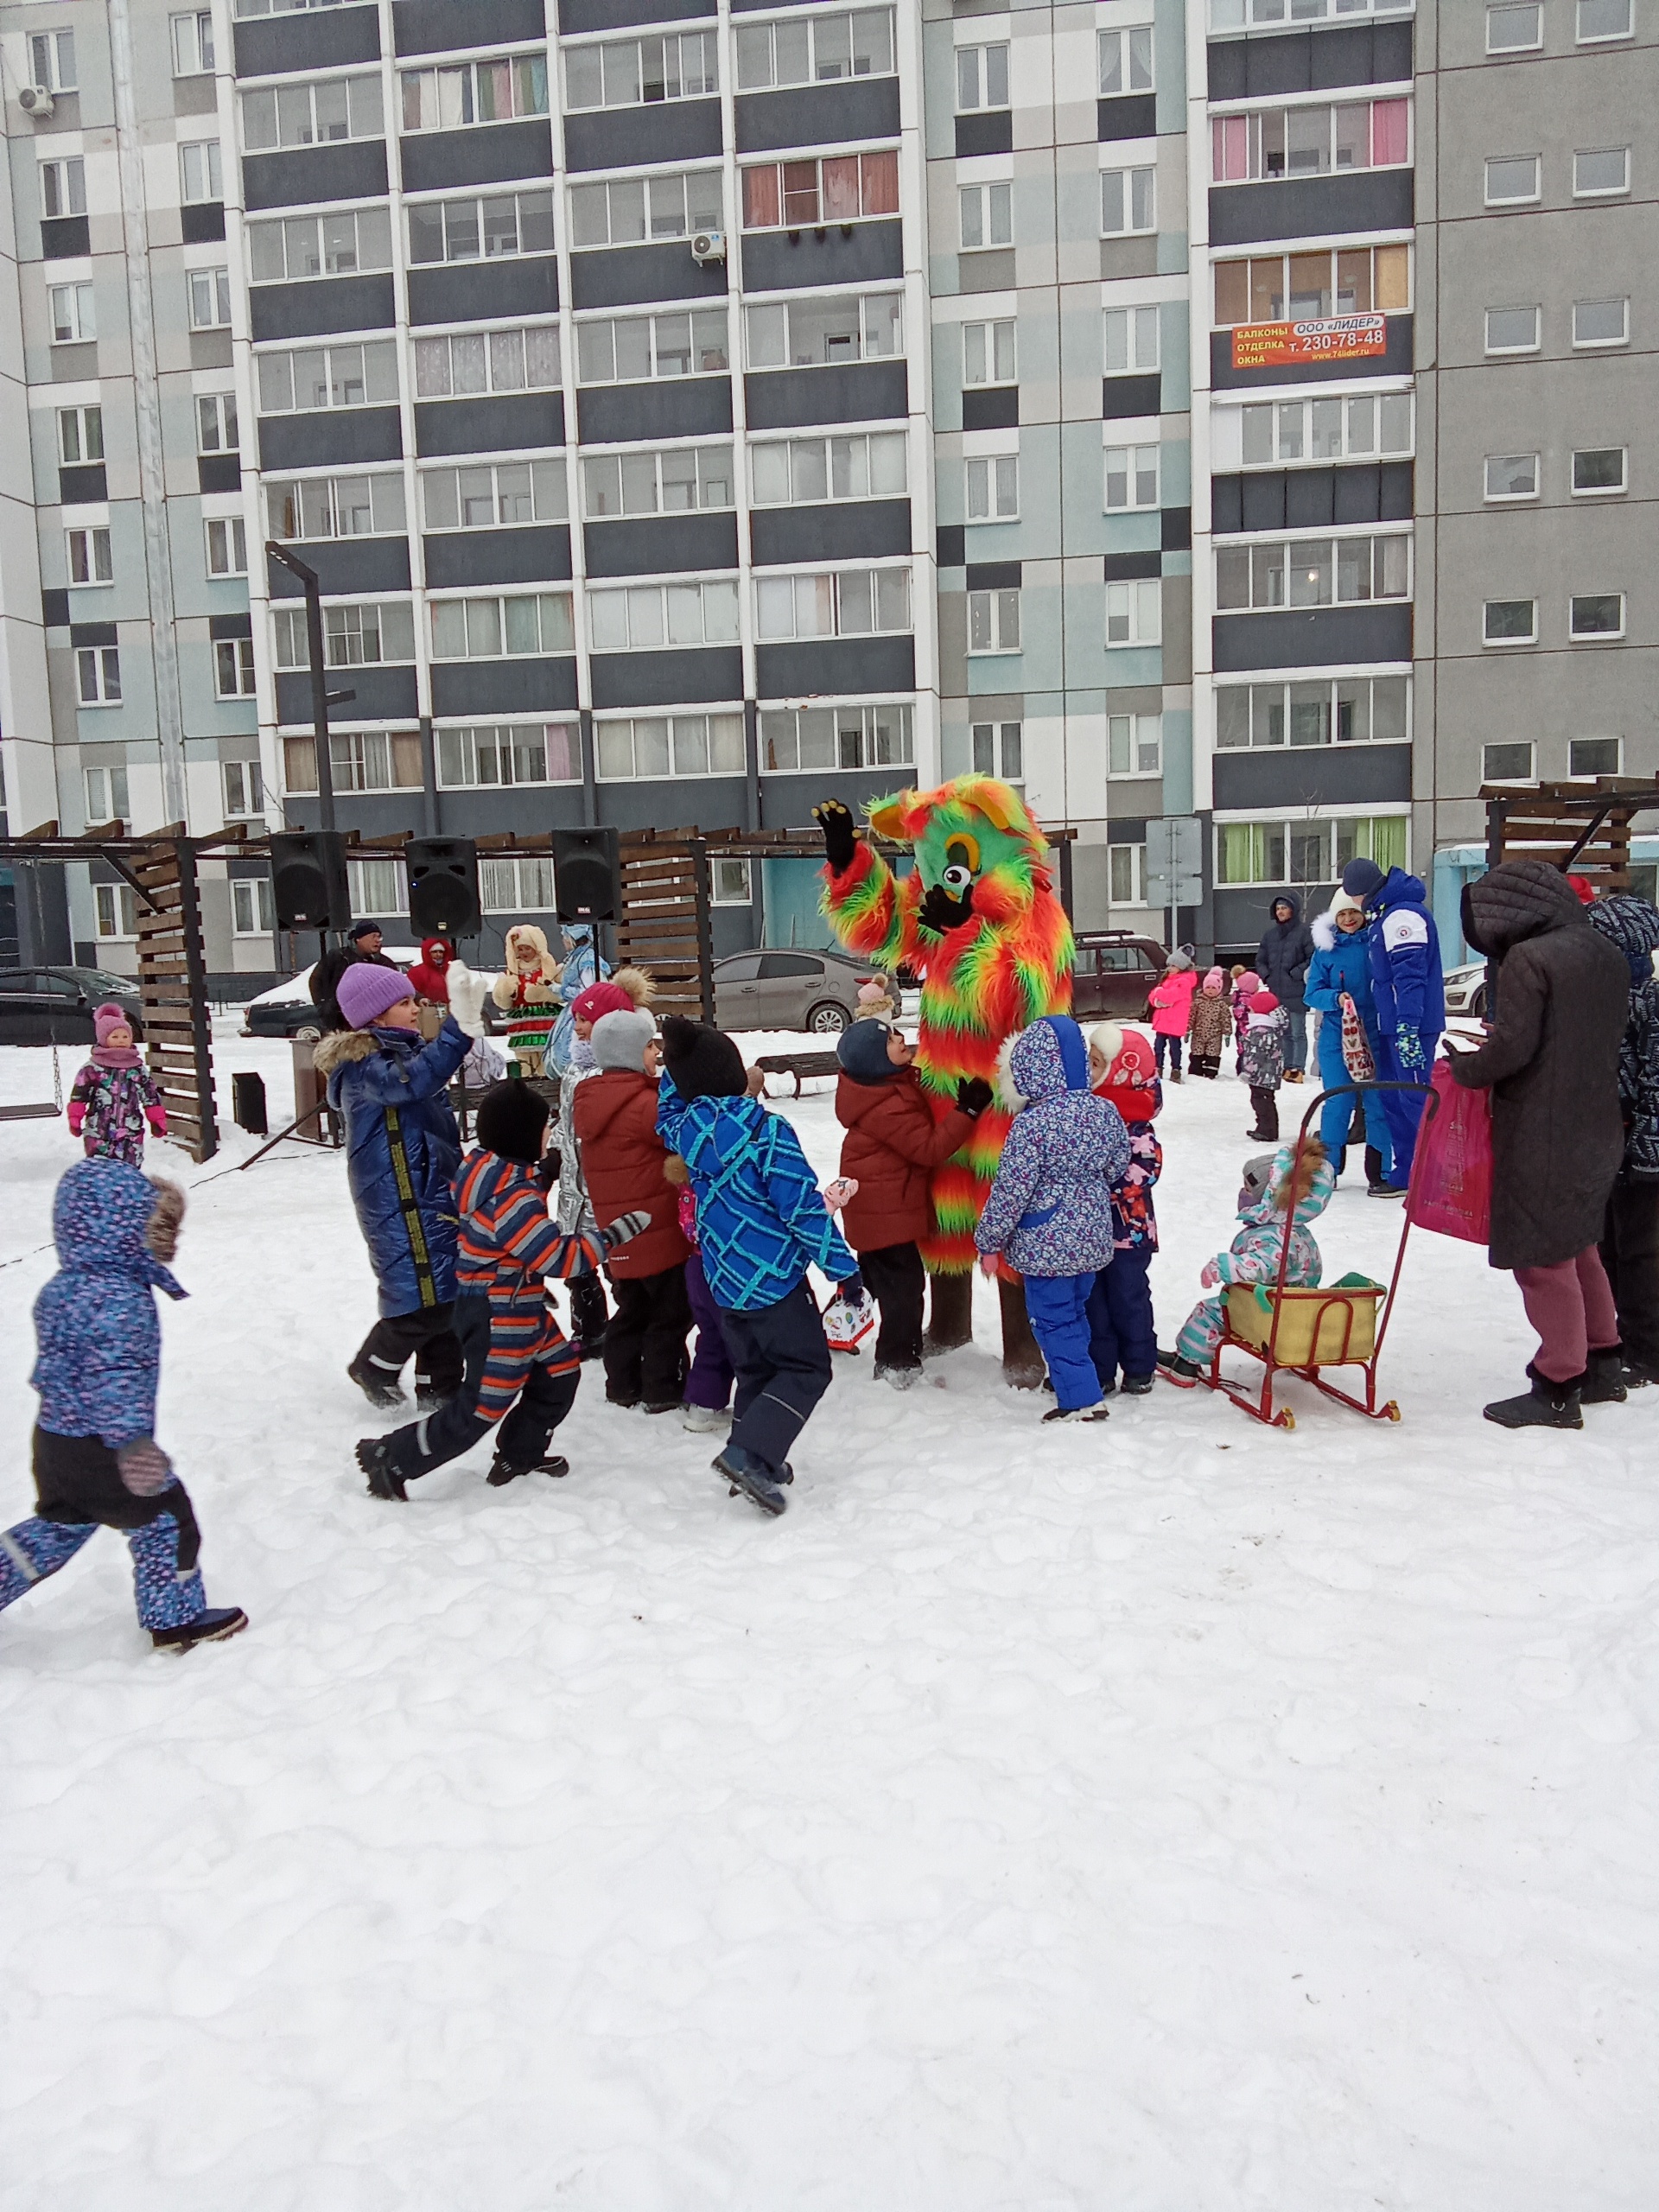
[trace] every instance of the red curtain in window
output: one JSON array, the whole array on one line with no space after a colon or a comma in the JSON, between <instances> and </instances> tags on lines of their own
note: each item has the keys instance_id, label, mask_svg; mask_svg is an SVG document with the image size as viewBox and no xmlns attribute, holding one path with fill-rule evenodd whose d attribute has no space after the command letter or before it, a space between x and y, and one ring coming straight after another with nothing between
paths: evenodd
<instances>
[{"instance_id":1,"label":"red curtain in window","mask_svg":"<svg viewBox=\"0 0 1659 2212\"><path fill-rule=\"evenodd\" d=\"M1404 165L1408 158L1408 102L1403 99L1373 102L1371 112L1371 156L1373 167Z\"/></svg>"},{"instance_id":2,"label":"red curtain in window","mask_svg":"<svg viewBox=\"0 0 1659 2212\"><path fill-rule=\"evenodd\" d=\"M861 160L862 213L868 217L897 214L899 207L896 149L861 156Z\"/></svg>"},{"instance_id":3,"label":"red curtain in window","mask_svg":"<svg viewBox=\"0 0 1659 2212\"><path fill-rule=\"evenodd\" d=\"M822 219L819 213L818 164L812 161L782 163L783 193L783 221L788 228L817 225Z\"/></svg>"},{"instance_id":4,"label":"red curtain in window","mask_svg":"<svg viewBox=\"0 0 1659 2212\"><path fill-rule=\"evenodd\" d=\"M747 168L743 172L744 224L747 230L778 227L781 220L778 167L772 163L761 167Z\"/></svg>"}]
</instances>

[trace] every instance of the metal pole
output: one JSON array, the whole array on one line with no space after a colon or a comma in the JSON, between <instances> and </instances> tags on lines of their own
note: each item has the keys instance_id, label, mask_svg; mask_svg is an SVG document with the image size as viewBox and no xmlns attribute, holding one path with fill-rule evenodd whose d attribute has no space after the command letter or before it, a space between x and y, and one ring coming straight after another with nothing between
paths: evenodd
<instances>
[{"instance_id":1,"label":"metal pole","mask_svg":"<svg viewBox=\"0 0 1659 2212\"><path fill-rule=\"evenodd\" d=\"M321 829L332 832L336 826L328 730L328 701L324 660L324 643L318 573L280 543L266 541L266 554L289 570L302 582L305 600L310 683Z\"/></svg>"}]
</instances>

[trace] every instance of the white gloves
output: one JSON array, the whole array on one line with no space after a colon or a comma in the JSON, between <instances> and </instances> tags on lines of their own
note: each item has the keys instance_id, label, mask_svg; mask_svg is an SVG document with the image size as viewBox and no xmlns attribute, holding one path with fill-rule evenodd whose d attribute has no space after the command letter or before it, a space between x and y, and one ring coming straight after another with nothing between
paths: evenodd
<instances>
[{"instance_id":1,"label":"white gloves","mask_svg":"<svg viewBox=\"0 0 1659 2212\"><path fill-rule=\"evenodd\" d=\"M486 1034L482 1008L489 988L486 978L472 971L458 957L450 964L448 970L448 1006L453 1017L465 1033L477 1040Z\"/></svg>"}]
</instances>

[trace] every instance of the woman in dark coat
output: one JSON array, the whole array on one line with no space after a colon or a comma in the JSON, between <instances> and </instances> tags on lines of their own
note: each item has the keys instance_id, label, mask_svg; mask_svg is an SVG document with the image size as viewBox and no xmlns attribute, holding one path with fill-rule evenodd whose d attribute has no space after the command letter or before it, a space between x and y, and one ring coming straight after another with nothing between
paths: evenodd
<instances>
[{"instance_id":1,"label":"woman in dark coat","mask_svg":"<svg viewBox=\"0 0 1659 2212\"><path fill-rule=\"evenodd\" d=\"M1306 1056L1306 1013L1305 989L1306 974L1316 949L1312 932L1303 919L1300 895L1288 891L1274 899L1270 925L1260 940L1255 967L1264 988L1274 995L1288 1016L1285 1058L1287 1081L1303 1081Z\"/></svg>"},{"instance_id":2,"label":"woman in dark coat","mask_svg":"<svg viewBox=\"0 0 1659 2212\"><path fill-rule=\"evenodd\" d=\"M1541 1344L1528 1369L1529 1393L1486 1406L1484 1416L1506 1427L1582 1427L1580 1404L1624 1398L1615 1304L1598 1250L1607 1200L1625 1147L1618 1088L1619 1051L1627 1017L1629 989L1625 960L1594 930L1561 873L1539 861L1503 863L1464 891L1464 932L1471 948L1497 963L1495 1018L1478 1050L1452 1054L1451 1072L1460 1085L1492 1090L1493 1181L1488 1257L1492 1267L1513 1270Z\"/></svg>"}]
</instances>

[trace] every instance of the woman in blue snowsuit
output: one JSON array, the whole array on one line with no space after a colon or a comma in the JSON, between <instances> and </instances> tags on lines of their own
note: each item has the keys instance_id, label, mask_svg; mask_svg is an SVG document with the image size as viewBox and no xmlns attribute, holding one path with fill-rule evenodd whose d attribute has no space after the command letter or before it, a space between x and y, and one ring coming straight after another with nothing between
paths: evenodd
<instances>
[{"instance_id":1,"label":"woman in blue snowsuit","mask_svg":"<svg viewBox=\"0 0 1659 2212\"><path fill-rule=\"evenodd\" d=\"M1318 1039L1318 1061L1321 1088L1331 1089L1351 1081L1342 1051L1343 998L1351 998L1360 1019L1376 1065L1381 1073L1382 1056L1370 974L1370 950L1362 902L1355 895L1338 890L1328 912L1312 925L1316 950L1307 971L1305 989L1306 1004L1321 1014ZM1390 1190L1391 1137L1381 1094L1363 1093L1369 1190L1376 1196ZM1322 1111L1319 1135L1329 1159L1339 1167L1343 1161L1356 1105L1355 1096L1351 1092L1328 1101Z\"/></svg>"},{"instance_id":2,"label":"woman in blue snowsuit","mask_svg":"<svg viewBox=\"0 0 1659 2212\"><path fill-rule=\"evenodd\" d=\"M612 969L597 951L595 925L582 923L561 924L564 950L558 983L562 1010L550 1036L546 1057L554 1075L562 1079L570 1066L575 1037L573 1001L589 985L609 976Z\"/></svg>"}]
</instances>

